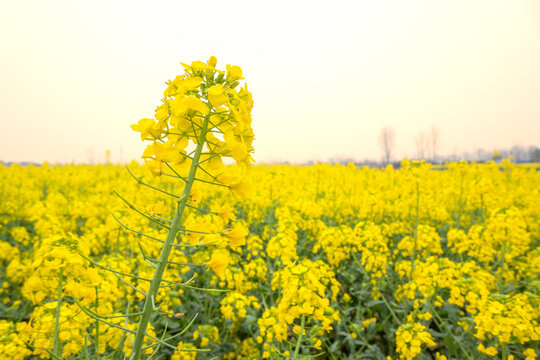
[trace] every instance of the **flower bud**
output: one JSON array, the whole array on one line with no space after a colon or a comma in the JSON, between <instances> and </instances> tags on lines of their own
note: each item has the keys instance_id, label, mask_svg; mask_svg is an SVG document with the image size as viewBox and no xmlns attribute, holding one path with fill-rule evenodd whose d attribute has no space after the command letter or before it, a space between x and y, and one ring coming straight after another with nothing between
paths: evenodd
<instances>
[{"instance_id":1,"label":"flower bud","mask_svg":"<svg viewBox=\"0 0 540 360\"><path fill-rule=\"evenodd\" d=\"M215 56L211 56L207 62L207 65L213 67L215 67L217 64L217 58Z\"/></svg>"}]
</instances>

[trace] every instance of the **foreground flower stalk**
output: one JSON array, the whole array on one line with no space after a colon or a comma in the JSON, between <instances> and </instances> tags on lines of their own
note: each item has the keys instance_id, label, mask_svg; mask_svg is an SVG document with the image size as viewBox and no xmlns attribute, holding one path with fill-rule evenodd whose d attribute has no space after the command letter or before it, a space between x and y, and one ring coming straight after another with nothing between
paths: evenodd
<instances>
[{"instance_id":1,"label":"foreground flower stalk","mask_svg":"<svg viewBox=\"0 0 540 360\"><path fill-rule=\"evenodd\" d=\"M169 346L165 341L150 337L157 342L149 346L144 344L152 314L160 311L157 305L157 296L174 246L185 247L206 246L225 241L229 247L243 245L247 234L243 229L226 227L229 221L236 219L227 203L215 212L196 207L201 197L200 192L193 189L195 181L228 188L236 195L246 195L246 186L238 176L229 174L221 159L230 156L241 166L250 166L252 159L250 155L253 136L250 113L252 106L251 94L247 91L247 87L236 90L242 75L240 67L227 65L226 73L215 68L217 61L213 56L205 63L198 61L189 65L183 64L186 73L169 82L162 105L156 111L155 119L143 119L131 128L141 133L141 139L152 141L142 156L154 176L169 175L185 182L181 195L177 196L152 186L136 178L138 182L153 189L177 198L177 205L172 220L163 219L153 211L149 219L169 229L158 260L149 259L141 248L144 258L154 264L155 271L147 292L137 291L144 294L144 303L132 346L131 360L139 360L144 351L153 347ZM198 227L184 228L183 219L186 207L213 214L220 218L223 226L218 232ZM228 250L220 249L213 252L211 260L205 264L221 278L229 262ZM189 280L177 286L191 288ZM143 214L123 198L133 210ZM187 239L190 244L182 243L182 238ZM189 146L196 148L188 153ZM174 244L177 237L181 244ZM162 221L167 221L171 225L165 225ZM198 170L203 173L198 176ZM180 175L187 172L187 176Z\"/></svg>"},{"instance_id":2,"label":"foreground flower stalk","mask_svg":"<svg viewBox=\"0 0 540 360\"><path fill-rule=\"evenodd\" d=\"M178 232L182 225L182 219L189 195L194 182L196 173L203 147L206 141L206 135L209 119L209 114L204 119L202 126L201 132L186 182L181 196L178 200L178 206L175 212L167 237L163 246L157 267L144 303L143 312L139 322L133 345L133 352L130 359L135 360L139 359L142 353L143 343L150 318L150 316L155 309L155 300L159 289L172 247L174 241Z\"/></svg>"}]
</instances>

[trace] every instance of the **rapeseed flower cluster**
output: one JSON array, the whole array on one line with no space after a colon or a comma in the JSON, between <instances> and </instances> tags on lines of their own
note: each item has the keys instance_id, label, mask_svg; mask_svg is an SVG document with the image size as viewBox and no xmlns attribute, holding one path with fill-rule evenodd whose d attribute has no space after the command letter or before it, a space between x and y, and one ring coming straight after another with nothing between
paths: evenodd
<instances>
[{"instance_id":1,"label":"rapeseed flower cluster","mask_svg":"<svg viewBox=\"0 0 540 360\"><path fill-rule=\"evenodd\" d=\"M496 339L502 344L507 344L513 342L518 342L522 344L540 340L540 325L538 320L540 317L540 297L527 293L512 295L493 294L489 296L485 304L477 314L473 318L476 325L476 331L475 335L478 339L487 341Z\"/></svg>"},{"instance_id":2,"label":"rapeseed flower cluster","mask_svg":"<svg viewBox=\"0 0 540 360\"><path fill-rule=\"evenodd\" d=\"M276 341L281 344L291 335L290 330L297 336L305 333L305 328L299 325L300 320L304 325L305 319L312 323L314 335L332 330L332 323L340 321L339 312L330 306L330 301L335 300L339 289L339 285L328 265L321 261L313 262L306 259L297 264L290 264L274 274L271 282L273 290L281 293L276 306L267 308L258 322L261 336L259 342L265 341L266 345L263 357L268 358L273 352L268 345ZM312 336L313 347L320 349L320 340Z\"/></svg>"},{"instance_id":3,"label":"rapeseed flower cluster","mask_svg":"<svg viewBox=\"0 0 540 360\"><path fill-rule=\"evenodd\" d=\"M220 304L220 310L222 315L224 319L228 319L233 321L233 323L237 323L242 320L246 317L248 308L259 309L260 305L256 297L252 296L246 296L240 293L236 292L229 292L223 299Z\"/></svg>"},{"instance_id":4,"label":"rapeseed flower cluster","mask_svg":"<svg viewBox=\"0 0 540 360\"><path fill-rule=\"evenodd\" d=\"M23 360L32 354L32 352L26 345L23 340L22 334L24 330L15 328L18 326L13 323L9 321L4 320L0 320L0 342L0 354L10 359L17 360Z\"/></svg>"},{"instance_id":5,"label":"rapeseed flower cluster","mask_svg":"<svg viewBox=\"0 0 540 360\"><path fill-rule=\"evenodd\" d=\"M423 346L432 347L437 346L432 336L422 324L418 323L408 323L399 327L396 333L396 343L397 351L401 359L412 360L416 358L421 352Z\"/></svg>"},{"instance_id":6,"label":"rapeseed flower cluster","mask_svg":"<svg viewBox=\"0 0 540 360\"><path fill-rule=\"evenodd\" d=\"M239 81L243 79L241 67L227 65L227 71L217 70L217 59L212 57L206 62L196 61L189 65L183 64L185 72L167 83L163 102L155 111L154 118L143 118L131 128L140 133L142 141L152 141L146 148L142 157L153 174L159 177L166 169L166 165L174 167L181 173L188 169L191 164L191 159L188 154L189 145L198 143L201 133L205 134L204 140L208 151L202 160L206 162L202 168L212 174L212 178L220 183L235 187L238 192L243 192L242 187L235 176L226 173L221 158L232 157L236 163L249 166L253 160L250 154L254 137L251 125L251 110L253 106L252 96L246 86L239 88ZM208 120L205 126L204 118Z\"/></svg>"}]
</instances>

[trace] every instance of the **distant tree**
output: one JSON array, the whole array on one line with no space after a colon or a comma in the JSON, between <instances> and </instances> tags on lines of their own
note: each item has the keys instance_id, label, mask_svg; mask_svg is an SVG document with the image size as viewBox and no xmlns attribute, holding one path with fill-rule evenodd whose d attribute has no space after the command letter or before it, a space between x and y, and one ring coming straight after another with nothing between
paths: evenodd
<instances>
[{"instance_id":1,"label":"distant tree","mask_svg":"<svg viewBox=\"0 0 540 360\"><path fill-rule=\"evenodd\" d=\"M484 162L490 160L490 153L484 149L480 148L476 150L476 161Z\"/></svg>"},{"instance_id":2,"label":"distant tree","mask_svg":"<svg viewBox=\"0 0 540 360\"><path fill-rule=\"evenodd\" d=\"M415 141L417 153L417 157L420 159L424 159L429 158L433 162L437 162L437 157L439 137L440 129L433 124L428 130L422 131L416 136Z\"/></svg>"},{"instance_id":3,"label":"distant tree","mask_svg":"<svg viewBox=\"0 0 540 360\"><path fill-rule=\"evenodd\" d=\"M452 154L448 156L448 160L453 161L458 161L460 159L459 154L458 148L456 147L455 146Z\"/></svg>"},{"instance_id":4,"label":"distant tree","mask_svg":"<svg viewBox=\"0 0 540 360\"><path fill-rule=\"evenodd\" d=\"M524 147L518 145L514 145L510 150L511 157L512 155L514 159L514 160L518 162L521 162L526 160L528 156L527 151Z\"/></svg>"},{"instance_id":5,"label":"distant tree","mask_svg":"<svg viewBox=\"0 0 540 360\"><path fill-rule=\"evenodd\" d=\"M88 148L86 149L87 157L87 163L91 165L93 165L95 164L94 153L92 148Z\"/></svg>"},{"instance_id":6,"label":"distant tree","mask_svg":"<svg viewBox=\"0 0 540 360\"><path fill-rule=\"evenodd\" d=\"M427 141L425 134L422 130L417 136L415 139L416 149L417 153L417 157L420 159L425 159L426 155Z\"/></svg>"},{"instance_id":7,"label":"distant tree","mask_svg":"<svg viewBox=\"0 0 540 360\"><path fill-rule=\"evenodd\" d=\"M393 128L388 126L384 126L381 130L379 134L379 143L383 152L384 159L386 164L390 163L392 157L393 149L395 145L395 132Z\"/></svg>"},{"instance_id":8,"label":"distant tree","mask_svg":"<svg viewBox=\"0 0 540 360\"><path fill-rule=\"evenodd\" d=\"M540 161L540 148L532 147L530 148L529 149L529 157L531 162L539 163Z\"/></svg>"},{"instance_id":9,"label":"distant tree","mask_svg":"<svg viewBox=\"0 0 540 360\"><path fill-rule=\"evenodd\" d=\"M440 134L439 128L434 125L432 125L428 133L428 143L430 147L431 158L432 162L436 162L437 160L437 155L439 136L439 132Z\"/></svg>"}]
</instances>

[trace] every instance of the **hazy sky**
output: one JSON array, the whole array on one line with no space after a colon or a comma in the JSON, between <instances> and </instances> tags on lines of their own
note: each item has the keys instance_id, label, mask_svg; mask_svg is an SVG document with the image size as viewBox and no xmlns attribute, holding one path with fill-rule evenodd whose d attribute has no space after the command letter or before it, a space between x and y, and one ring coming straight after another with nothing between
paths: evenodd
<instances>
[{"instance_id":1,"label":"hazy sky","mask_svg":"<svg viewBox=\"0 0 540 360\"><path fill-rule=\"evenodd\" d=\"M253 116L255 159L259 161L290 161L325 160L336 156L379 159L382 154L377 138L382 126L393 126L396 133L396 158L416 154L415 137L433 125L440 129L440 154L471 151L477 148L508 148L514 145L540 146L540 0L386 1L155 1L31 1L0 1L0 161L72 162L103 161L106 148L111 150L113 161L139 158L143 149L139 136L128 127L143 117L151 117L163 94L164 82L183 72L179 62L189 62L215 55L221 68L228 64L240 65L255 101Z\"/></svg>"}]
</instances>

